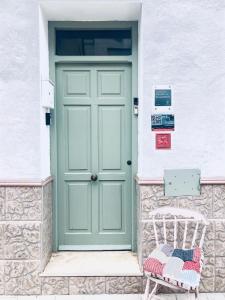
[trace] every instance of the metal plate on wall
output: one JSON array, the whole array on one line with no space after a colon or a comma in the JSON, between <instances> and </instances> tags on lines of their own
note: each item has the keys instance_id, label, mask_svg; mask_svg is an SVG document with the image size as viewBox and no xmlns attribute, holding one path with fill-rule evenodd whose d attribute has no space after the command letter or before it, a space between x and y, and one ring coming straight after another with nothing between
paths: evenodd
<instances>
[{"instance_id":1,"label":"metal plate on wall","mask_svg":"<svg viewBox=\"0 0 225 300\"><path fill-rule=\"evenodd\" d=\"M178 169L176 170L165 170L164 173L164 182L165 196L196 196L200 195L200 170L198 169Z\"/></svg>"}]
</instances>

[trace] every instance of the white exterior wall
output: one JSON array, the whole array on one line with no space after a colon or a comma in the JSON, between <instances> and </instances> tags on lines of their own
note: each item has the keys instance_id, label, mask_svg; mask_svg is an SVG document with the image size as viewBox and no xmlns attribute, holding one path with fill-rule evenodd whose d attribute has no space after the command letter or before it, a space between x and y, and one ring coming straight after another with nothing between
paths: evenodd
<instances>
[{"instance_id":1,"label":"white exterior wall","mask_svg":"<svg viewBox=\"0 0 225 300\"><path fill-rule=\"evenodd\" d=\"M143 37L141 58L143 62L143 96L140 100L139 131L139 177L153 179L162 178L164 168L201 168L203 178L225 177L225 37L225 2L215 0L174 0L170 1L160 0L154 1L144 0L142 11L142 31ZM172 150L155 150L155 134L151 132L151 121L152 89L154 85L171 84L175 106L175 131L172 135Z\"/></svg>"},{"instance_id":2,"label":"white exterior wall","mask_svg":"<svg viewBox=\"0 0 225 300\"><path fill-rule=\"evenodd\" d=\"M18 1L12 0L1 0L0 6L0 38L1 42L0 47L0 180L35 179L40 177L40 109L39 68L38 15L38 6L36 0L22 0Z\"/></svg>"},{"instance_id":3,"label":"white exterior wall","mask_svg":"<svg viewBox=\"0 0 225 300\"><path fill-rule=\"evenodd\" d=\"M40 175L43 180L50 175L50 126L45 126L45 113L50 111L50 110L42 106L43 92L42 84L43 80L49 80L49 60L48 37L48 22L43 12L39 6L39 40L40 46L39 44L40 54L40 89L41 93L40 100L40 152L41 158L40 156L41 173Z\"/></svg>"},{"instance_id":4,"label":"white exterior wall","mask_svg":"<svg viewBox=\"0 0 225 300\"><path fill-rule=\"evenodd\" d=\"M1 39L0 54L0 101L1 105L0 114L0 180L29 179L38 179L47 177L50 173L50 155L49 128L44 125L44 115L45 111L41 106L41 79L48 79L48 61L47 20L135 20L139 14L139 3L142 3L142 14L140 22L139 73L139 92L140 104L139 117L138 158L139 164L138 175L142 178L156 179L162 177L164 168L201 168L203 178L225 177L225 41L225 25L223 21L225 14L225 4L218 0L173 0L169 1L161 0L131 0L120 0L126 9L122 10L117 1L108 1L27 0L2 0L0 14L0 35ZM172 84L173 92L175 120L175 131L172 135L172 150L155 150L155 134L151 132L151 123L152 91L153 85ZM40 2L46 17L38 16ZM94 11L94 7L102 8Z\"/></svg>"}]
</instances>

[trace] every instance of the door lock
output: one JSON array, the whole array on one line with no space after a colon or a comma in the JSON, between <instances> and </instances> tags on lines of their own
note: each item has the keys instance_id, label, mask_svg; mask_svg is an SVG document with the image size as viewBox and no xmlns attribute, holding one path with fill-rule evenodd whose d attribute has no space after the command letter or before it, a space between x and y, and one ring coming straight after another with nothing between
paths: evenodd
<instances>
[{"instance_id":1,"label":"door lock","mask_svg":"<svg viewBox=\"0 0 225 300\"><path fill-rule=\"evenodd\" d=\"M91 180L94 181L95 181L99 178L98 177L96 174L92 174L91 176Z\"/></svg>"}]
</instances>

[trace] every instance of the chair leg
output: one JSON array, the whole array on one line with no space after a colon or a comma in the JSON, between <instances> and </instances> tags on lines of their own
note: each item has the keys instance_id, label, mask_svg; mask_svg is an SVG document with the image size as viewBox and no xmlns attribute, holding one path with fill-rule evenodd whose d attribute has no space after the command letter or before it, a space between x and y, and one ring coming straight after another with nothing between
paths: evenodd
<instances>
[{"instance_id":1,"label":"chair leg","mask_svg":"<svg viewBox=\"0 0 225 300\"><path fill-rule=\"evenodd\" d=\"M150 280L147 276L147 281L145 290L144 299L144 300L148 300L150 285Z\"/></svg>"},{"instance_id":2,"label":"chair leg","mask_svg":"<svg viewBox=\"0 0 225 300\"><path fill-rule=\"evenodd\" d=\"M158 284L156 283L150 295L149 296L148 300L151 300L152 298L155 294L157 290ZM157 296L157 298L158 298L158 297Z\"/></svg>"},{"instance_id":3,"label":"chair leg","mask_svg":"<svg viewBox=\"0 0 225 300\"><path fill-rule=\"evenodd\" d=\"M199 298L199 289L197 287L195 290L195 299L198 300Z\"/></svg>"}]
</instances>

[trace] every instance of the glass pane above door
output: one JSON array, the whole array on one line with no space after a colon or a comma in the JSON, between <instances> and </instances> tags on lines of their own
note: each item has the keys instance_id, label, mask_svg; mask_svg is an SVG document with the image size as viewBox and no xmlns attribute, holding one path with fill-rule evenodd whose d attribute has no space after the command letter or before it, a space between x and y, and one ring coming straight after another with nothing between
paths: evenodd
<instances>
[{"instance_id":1,"label":"glass pane above door","mask_svg":"<svg viewBox=\"0 0 225 300\"><path fill-rule=\"evenodd\" d=\"M56 55L65 56L126 56L132 54L132 45L131 30L127 29L119 30L112 30L106 29L108 30L56 30Z\"/></svg>"}]
</instances>

